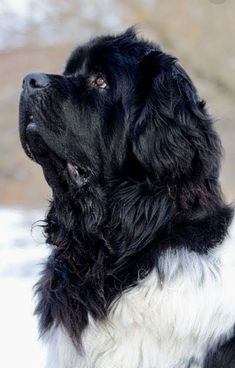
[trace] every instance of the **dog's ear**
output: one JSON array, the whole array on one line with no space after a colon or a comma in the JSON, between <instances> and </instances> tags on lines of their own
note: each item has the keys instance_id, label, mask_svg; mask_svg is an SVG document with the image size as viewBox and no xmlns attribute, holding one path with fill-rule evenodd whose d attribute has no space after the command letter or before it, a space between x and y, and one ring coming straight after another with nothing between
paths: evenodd
<instances>
[{"instance_id":1,"label":"dog's ear","mask_svg":"<svg viewBox=\"0 0 235 368\"><path fill-rule=\"evenodd\" d=\"M138 79L135 94L135 107L132 129L133 154L144 168L150 177L157 181L172 186L179 186L187 182L200 182L211 178L215 180L218 173L221 151L220 141L213 128L212 122L206 111L204 102L199 99L197 92L190 78L176 61L176 59L158 50L152 50L142 60L139 66Z\"/></svg>"}]
</instances>

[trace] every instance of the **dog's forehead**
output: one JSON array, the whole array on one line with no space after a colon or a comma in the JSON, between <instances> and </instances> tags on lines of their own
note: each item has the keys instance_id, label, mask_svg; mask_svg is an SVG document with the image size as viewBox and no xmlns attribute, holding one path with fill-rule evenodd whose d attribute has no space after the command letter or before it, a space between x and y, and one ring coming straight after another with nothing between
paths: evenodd
<instances>
[{"instance_id":1,"label":"dog's forehead","mask_svg":"<svg viewBox=\"0 0 235 368\"><path fill-rule=\"evenodd\" d=\"M149 48L149 44L144 42L139 41L136 39L123 38L112 36L114 37L103 37L91 40L90 42L76 48L72 53L67 62L64 74L71 74L76 73L77 70L94 69L104 68L112 66L119 67L123 67L137 64Z\"/></svg>"},{"instance_id":2,"label":"dog's forehead","mask_svg":"<svg viewBox=\"0 0 235 368\"><path fill-rule=\"evenodd\" d=\"M77 73L79 70L79 74L86 74L88 71L97 69L98 70L106 64L104 62L105 58L98 51L97 49L95 53L94 50L87 48L85 49L81 47L79 47L73 52L68 61L65 68L64 74L68 74L72 75Z\"/></svg>"},{"instance_id":3,"label":"dog's forehead","mask_svg":"<svg viewBox=\"0 0 235 368\"><path fill-rule=\"evenodd\" d=\"M75 74L79 70L79 74L84 74L89 71L92 70L92 71L106 69L110 65L117 65L120 61L120 56L117 49L115 53L111 46L94 45L93 47L78 47L72 54L69 59L65 68L65 74Z\"/></svg>"}]
</instances>

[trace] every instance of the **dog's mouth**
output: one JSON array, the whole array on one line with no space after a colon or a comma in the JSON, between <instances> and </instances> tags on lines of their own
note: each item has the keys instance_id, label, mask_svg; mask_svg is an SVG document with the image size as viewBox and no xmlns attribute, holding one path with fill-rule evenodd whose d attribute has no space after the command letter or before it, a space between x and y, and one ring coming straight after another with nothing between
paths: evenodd
<instances>
[{"instance_id":1,"label":"dog's mouth","mask_svg":"<svg viewBox=\"0 0 235 368\"><path fill-rule=\"evenodd\" d=\"M84 186L88 181L89 177L89 176L86 170L80 166L79 166L68 161L67 162L67 169L70 177L74 182L76 184L80 187Z\"/></svg>"},{"instance_id":2,"label":"dog's mouth","mask_svg":"<svg viewBox=\"0 0 235 368\"><path fill-rule=\"evenodd\" d=\"M37 162L37 160L31 148L27 138L26 139L26 134L31 131L35 131L36 133L36 124L33 120L33 115L31 114L27 116L25 122L25 138L23 139L21 139L23 146L24 149L26 153L29 157L29 158L35 162ZM22 137L22 134L21 135Z\"/></svg>"},{"instance_id":3,"label":"dog's mouth","mask_svg":"<svg viewBox=\"0 0 235 368\"><path fill-rule=\"evenodd\" d=\"M84 187L89 181L91 174L90 170L79 163L73 162L63 157L48 146L39 132L38 125L32 113L21 113L20 132L22 145L28 157L35 162L41 165L49 185L53 182L47 178L52 173L56 178L56 182L62 185L65 181L70 184L74 185L79 188ZM55 179L53 181L54 184Z\"/></svg>"}]
</instances>

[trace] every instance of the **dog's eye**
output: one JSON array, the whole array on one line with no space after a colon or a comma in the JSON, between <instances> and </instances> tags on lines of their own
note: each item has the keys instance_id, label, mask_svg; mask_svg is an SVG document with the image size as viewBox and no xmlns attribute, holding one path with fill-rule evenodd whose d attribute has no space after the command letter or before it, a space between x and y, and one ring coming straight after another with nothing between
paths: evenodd
<instances>
[{"instance_id":1,"label":"dog's eye","mask_svg":"<svg viewBox=\"0 0 235 368\"><path fill-rule=\"evenodd\" d=\"M99 75L99 77L98 75L94 81L95 86L99 88L102 88L103 89L107 87L107 84L105 80L102 76Z\"/></svg>"}]
</instances>

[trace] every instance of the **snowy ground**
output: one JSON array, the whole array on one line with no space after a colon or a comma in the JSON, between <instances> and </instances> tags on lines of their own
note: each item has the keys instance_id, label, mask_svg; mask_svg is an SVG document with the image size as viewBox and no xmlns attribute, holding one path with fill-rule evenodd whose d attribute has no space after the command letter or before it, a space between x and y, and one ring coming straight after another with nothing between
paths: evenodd
<instances>
[{"instance_id":1,"label":"snowy ground","mask_svg":"<svg viewBox=\"0 0 235 368\"><path fill-rule=\"evenodd\" d=\"M43 243L43 239L40 228L35 224L31 230L32 224L44 217L43 213L39 211L34 211L4 208L0 208L0 352L0 367L9 368L44 368L45 349L38 340L37 335L37 323L33 314L33 297L32 287L37 279L37 276L41 266L40 265L47 255L48 251Z\"/></svg>"}]
</instances>

